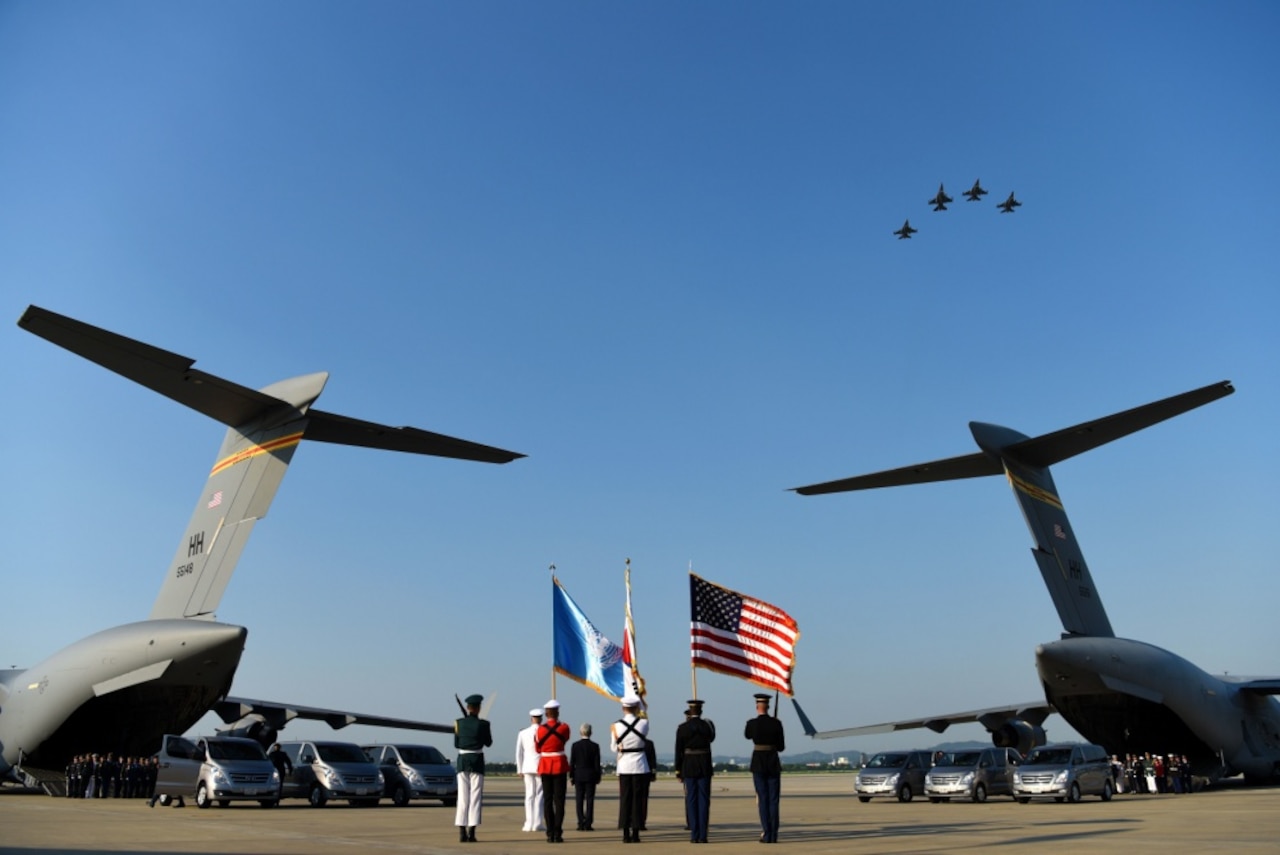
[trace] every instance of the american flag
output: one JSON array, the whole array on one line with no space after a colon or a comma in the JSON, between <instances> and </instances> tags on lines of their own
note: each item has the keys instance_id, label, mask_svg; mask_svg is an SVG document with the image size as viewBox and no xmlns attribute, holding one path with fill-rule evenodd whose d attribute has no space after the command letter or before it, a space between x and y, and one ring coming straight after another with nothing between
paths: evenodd
<instances>
[{"instance_id":1,"label":"american flag","mask_svg":"<svg viewBox=\"0 0 1280 855\"><path fill-rule=\"evenodd\" d=\"M795 661L795 644L799 636L798 625L787 613L772 605L740 594L691 574L691 655L694 667L702 667L743 678L758 685L792 695L791 679Z\"/></svg>"}]
</instances>

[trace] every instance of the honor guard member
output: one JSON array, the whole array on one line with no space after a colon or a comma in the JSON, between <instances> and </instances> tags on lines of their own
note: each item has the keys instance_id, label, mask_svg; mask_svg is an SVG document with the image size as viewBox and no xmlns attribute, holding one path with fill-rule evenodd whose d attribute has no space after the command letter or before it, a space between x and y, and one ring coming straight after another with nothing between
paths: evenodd
<instances>
[{"instance_id":1,"label":"honor guard member","mask_svg":"<svg viewBox=\"0 0 1280 855\"><path fill-rule=\"evenodd\" d=\"M638 717L641 700L637 695L629 694L622 699L623 717L611 725L611 748L616 754L616 766L620 791L619 824L624 831L623 842L627 843L640 842L639 833L644 824L644 808L643 804L650 767L647 760L646 739L649 729L649 721Z\"/></svg>"},{"instance_id":2,"label":"honor guard member","mask_svg":"<svg viewBox=\"0 0 1280 855\"><path fill-rule=\"evenodd\" d=\"M537 730L542 721L543 713L542 709L529 709L531 724L519 732L517 738L515 758L516 771L523 777L525 798L524 803L525 816L522 832L539 831L544 830L543 813L543 794L541 778L538 773L539 757L535 744Z\"/></svg>"},{"instance_id":3,"label":"honor guard member","mask_svg":"<svg viewBox=\"0 0 1280 855\"><path fill-rule=\"evenodd\" d=\"M478 716L483 697L474 693L465 699L466 716L455 720L454 746L458 751L457 766L457 805L455 823L459 828L459 842L476 842L475 828L480 824L485 770L484 749L492 745L490 723Z\"/></svg>"},{"instance_id":4,"label":"honor guard member","mask_svg":"<svg viewBox=\"0 0 1280 855\"><path fill-rule=\"evenodd\" d=\"M685 784L686 814L690 826L691 843L706 843L708 834L710 791L713 769L711 746L716 736L714 723L702 718L703 700L690 699L685 722L677 727L675 750L675 766L678 776Z\"/></svg>"},{"instance_id":5,"label":"honor guard member","mask_svg":"<svg viewBox=\"0 0 1280 855\"><path fill-rule=\"evenodd\" d=\"M780 752L786 749L783 726L779 719L769 714L770 695L758 692L755 696L757 716L746 722L745 737L754 743L750 767L753 777L762 831L760 843L776 843L778 835L781 771Z\"/></svg>"},{"instance_id":6,"label":"honor guard member","mask_svg":"<svg viewBox=\"0 0 1280 855\"><path fill-rule=\"evenodd\" d=\"M544 818L548 842L563 843L563 824L569 767L569 760L566 752L571 734L568 726L559 720L560 703L552 698L544 706L546 720L537 728L535 743L539 756L539 773L542 779Z\"/></svg>"}]
</instances>

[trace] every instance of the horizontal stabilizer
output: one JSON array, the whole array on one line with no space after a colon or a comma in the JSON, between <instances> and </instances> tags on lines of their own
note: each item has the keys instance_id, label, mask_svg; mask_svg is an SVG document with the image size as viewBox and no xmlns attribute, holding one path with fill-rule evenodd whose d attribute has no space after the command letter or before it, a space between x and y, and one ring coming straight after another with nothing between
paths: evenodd
<instances>
[{"instance_id":1,"label":"horizontal stabilizer","mask_svg":"<svg viewBox=\"0 0 1280 855\"><path fill-rule=\"evenodd\" d=\"M1026 466L1047 467L1229 395L1235 391L1230 381L1221 381L1201 388L1048 434L1026 440L1006 447L1003 452Z\"/></svg>"},{"instance_id":2,"label":"horizontal stabilizer","mask_svg":"<svg viewBox=\"0 0 1280 855\"><path fill-rule=\"evenodd\" d=\"M351 724L443 733L452 733L455 725L424 722L327 709L232 697L228 697L215 705L213 710L224 723L232 724L250 715L259 715L278 728L297 718L324 721L336 730Z\"/></svg>"},{"instance_id":3,"label":"horizontal stabilizer","mask_svg":"<svg viewBox=\"0 0 1280 855\"><path fill-rule=\"evenodd\" d=\"M491 463L506 463L526 455L411 427L391 427L312 409L304 439L316 441Z\"/></svg>"},{"instance_id":4,"label":"horizontal stabilizer","mask_svg":"<svg viewBox=\"0 0 1280 855\"><path fill-rule=\"evenodd\" d=\"M793 489L797 494L812 495L952 480L956 480L1002 474L1004 469L998 461L981 452L963 456L812 485Z\"/></svg>"},{"instance_id":5,"label":"horizontal stabilizer","mask_svg":"<svg viewBox=\"0 0 1280 855\"><path fill-rule=\"evenodd\" d=\"M283 423L306 413L310 400L299 406L193 368L194 360L32 305L18 321L20 327L230 427L243 428L254 422ZM485 462L506 463L525 455L409 427L392 427L313 410L304 438L325 442Z\"/></svg>"},{"instance_id":6,"label":"horizontal stabilizer","mask_svg":"<svg viewBox=\"0 0 1280 855\"><path fill-rule=\"evenodd\" d=\"M802 495L812 495L1005 474L999 454L1026 466L1044 468L1231 394L1235 391L1229 381L1222 381L1198 389L1038 437L1022 439L1003 446L997 455L983 452L792 489Z\"/></svg>"}]
</instances>

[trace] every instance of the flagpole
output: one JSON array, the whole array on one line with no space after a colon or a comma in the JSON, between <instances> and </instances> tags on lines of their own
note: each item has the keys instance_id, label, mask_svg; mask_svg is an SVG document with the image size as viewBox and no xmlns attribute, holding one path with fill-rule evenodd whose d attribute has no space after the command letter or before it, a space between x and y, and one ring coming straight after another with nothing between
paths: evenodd
<instances>
[{"instance_id":1,"label":"flagpole","mask_svg":"<svg viewBox=\"0 0 1280 855\"><path fill-rule=\"evenodd\" d=\"M551 693L550 698L556 699L556 673L554 663L554 648L553 650L553 665L551 669ZM555 574L556 566L553 562L549 567L553 583L553 598L555 593L554 588L556 581ZM554 647L554 617L553 619L553 649Z\"/></svg>"}]
</instances>

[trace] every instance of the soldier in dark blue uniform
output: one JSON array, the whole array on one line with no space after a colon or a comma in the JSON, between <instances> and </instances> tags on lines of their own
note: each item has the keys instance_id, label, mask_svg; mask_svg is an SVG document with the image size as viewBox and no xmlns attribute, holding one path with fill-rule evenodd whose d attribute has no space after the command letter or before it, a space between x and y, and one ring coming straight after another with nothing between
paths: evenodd
<instances>
[{"instance_id":1,"label":"soldier in dark blue uniform","mask_svg":"<svg viewBox=\"0 0 1280 855\"><path fill-rule=\"evenodd\" d=\"M711 745L716 736L714 724L702 718L703 701L691 698L686 716L686 721L677 728L675 751L675 766L678 777L685 785L686 813L690 827L691 843L708 843L709 806L713 768Z\"/></svg>"},{"instance_id":2,"label":"soldier in dark blue uniform","mask_svg":"<svg viewBox=\"0 0 1280 855\"><path fill-rule=\"evenodd\" d=\"M456 765L457 775L457 806L455 823L459 828L459 842L476 842L475 829L481 822L481 812L485 770L484 749L492 745L492 738L489 721L478 717L483 696L476 694L465 698L466 715L455 721L454 747L459 751Z\"/></svg>"},{"instance_id":3,"label":"soldier in dark blue uniform","mask_svg":"<svg viewBox=\"0 0 1280 855\"><path fill-rule=\"evenodd\" d=\"M779 719L769 714L770 695L758 692L755 696L757 716L746 722L745 737L754 743L751 766L762 830L760 841L764 843L776 843L778 834L781 771L780 752L785 750L785 739L783 727Z\"/></svg>"}]
</instances>

